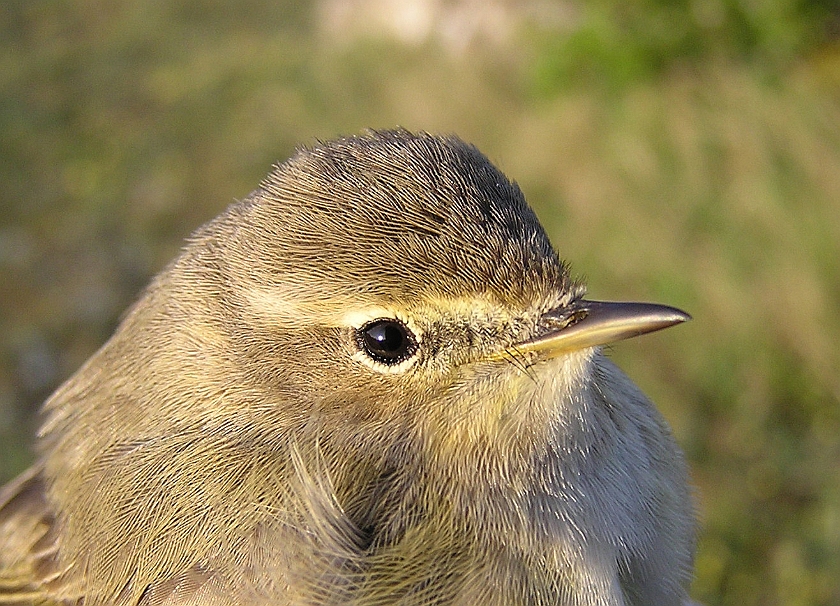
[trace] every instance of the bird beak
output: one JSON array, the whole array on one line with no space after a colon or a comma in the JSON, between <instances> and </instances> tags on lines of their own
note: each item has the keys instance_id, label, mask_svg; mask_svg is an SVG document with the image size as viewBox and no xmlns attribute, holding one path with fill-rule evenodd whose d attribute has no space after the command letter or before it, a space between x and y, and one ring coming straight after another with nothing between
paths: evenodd
<instances>
[{"instance_id":1,"label":"bird beak","mask_svg":"<svg viewBox=\"0 0 840 606\"><path fill-rule=\"evenodd\" d=\"M535 352L546 358L552 358L568 352L611 343L663 329L691 319L690 315L676 308L659 304L624 302L607 302L578 300L565 307L544 314L540 324L548 330L539 336L515 345L512 349L518 353Z\"/></svg>"}]
</instances>

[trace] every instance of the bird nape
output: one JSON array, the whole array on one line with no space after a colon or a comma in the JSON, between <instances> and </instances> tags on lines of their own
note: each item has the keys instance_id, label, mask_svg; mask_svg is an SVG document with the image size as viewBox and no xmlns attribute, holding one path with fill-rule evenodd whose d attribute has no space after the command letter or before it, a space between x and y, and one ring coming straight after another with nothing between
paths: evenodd
<instances>
[{"instance_id":1,"label":"bird nape","mask_svg":"<svg viewBox=\"0 0 840 606\"><path fill-rule=\"evenodd\" d=\"M686 602L694 548L694 518L683 458L663 418L634 384L601 353L599 346L680 323L689 316L662 305L590 301L555 251L519 189L473 147L456 138L394 130L370 132L305 148L274 169L255 191L195 232L179 257L154 279L105 345L46 401L35 466L0 491L0 604L169 605L605 605L677 605Z\"/></svg>"}]
</instances>

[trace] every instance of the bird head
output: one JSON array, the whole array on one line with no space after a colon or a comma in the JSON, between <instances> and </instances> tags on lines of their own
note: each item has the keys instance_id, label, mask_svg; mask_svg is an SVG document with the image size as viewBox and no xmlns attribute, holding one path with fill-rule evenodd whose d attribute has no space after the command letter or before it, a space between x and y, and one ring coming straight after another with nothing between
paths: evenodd
<instances>
[{"instance_id":1,"label":"bird head","mask_svg":"<svg viewBox=\"0 0 840 606\"><path fill-rule=\"evenodd\" d=\"M598 346L683 322L688 315L662 305L590 302L552 246L520 190L473 147L460 140L396 130L340 139L303 150L273 170L252 194L197 231L176 260L153 281L109 342L48 401L42 442L52 494L65 513L68 552L102 544L84 565L108 579L113 593L127 582L204 562L215 553L205 537L211 532L226 544L301 500L301 493L324 491L355 527L380 525L380 543L404 534L414 512L431 507L498 522L500 532L529 534L509 520L550 498L577 512L531 516L547 536L590 525L602 544L625 542L628 551L642 551L646 529L622 535L621 521L638 508L640 519L658 509L630 490L654 495L657 483L681 481L681 463L668 464L666 480L645 469L632 489L611 485L633 475L621 466L648 465L645 400L598 355ZM630 421L615 422L612 409L613 391L631 401ZM623 502L614 516L600 520L587 501ZM309 510L286 526L324 523ZM583 477L587 464L595 471L560 494L569 474ZM178 549L165 548L169 531L177 534ZM151 537L147 527L151 518L158 533ZM680 509L680 529L690 525ZM568 514L566 526L549 529ZM674 501L688 502L682 489Z\"/></svg>"}]
</instances>

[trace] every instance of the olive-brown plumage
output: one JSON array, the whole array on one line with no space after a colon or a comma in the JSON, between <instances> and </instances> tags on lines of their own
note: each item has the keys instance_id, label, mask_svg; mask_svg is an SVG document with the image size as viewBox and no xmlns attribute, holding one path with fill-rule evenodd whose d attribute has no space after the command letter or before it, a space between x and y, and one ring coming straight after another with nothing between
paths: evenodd
<instances>
[{"instance_id":1,"label":"olive-brown plumage","mask_svg":"<svg viewBox=\"0 0 840 606\"><path fill-rule=\"evenodd\" d=\"M599 352L598 345L678 323L688 316L664 306L586 302L519 191L473 147L456 139L396 130L341 139L301 151L273 171L257 190L196 232L177 259L154 280L108 342L46 402L37 465L0 492L0 603L171 606L262 605L675 605L684 603L693 553L692 509L682 457L661 416L633 384Z\"/></svg>"}]
</instances>

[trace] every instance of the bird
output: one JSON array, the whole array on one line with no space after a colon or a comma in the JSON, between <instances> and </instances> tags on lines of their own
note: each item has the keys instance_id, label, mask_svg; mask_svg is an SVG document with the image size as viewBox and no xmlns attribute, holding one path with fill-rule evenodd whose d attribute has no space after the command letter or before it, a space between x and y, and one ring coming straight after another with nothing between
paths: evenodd
<instances>
[{"instance_id":1,"label":"bird","mask_svg":"<svg viewBox=\"0 0 840 606\"><path fill-rule=\"evenodd\" d=\"M447 605L673 606L687 604L695 547L695 516L685 459L661 413L604 352L604 345L685 322L689 314L666 305L592 300L556 251L520 189L473 146L456 137L397 129L367 131L305 146L273 168L257 189L199 229L128 310L111 338L44 403L35 464L0 490L0 605L80 606Z\"/></svg>"}]
</instances>

